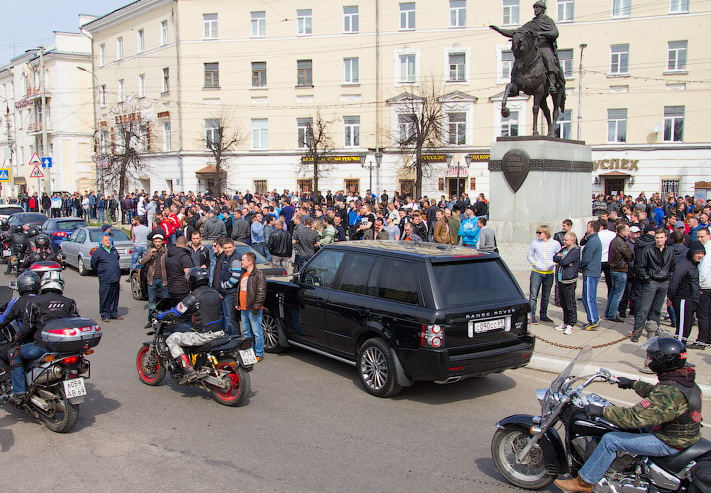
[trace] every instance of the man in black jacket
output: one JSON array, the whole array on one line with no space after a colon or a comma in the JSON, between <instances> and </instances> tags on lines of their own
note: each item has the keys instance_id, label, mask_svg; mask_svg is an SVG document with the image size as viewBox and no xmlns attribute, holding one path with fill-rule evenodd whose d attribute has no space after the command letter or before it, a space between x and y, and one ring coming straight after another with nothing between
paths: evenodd
<instances>
[{"instance_id":1,"label":"man in black jacket","mask_svg":"<svg viewBox=\"0 0 711 493\"><path fill-rule=\"evenodd\" d=\"M280 217L275 223L275 230L269 237L267 241L266 247L272 256L273 262L281 266L284 270L288 271L288 264L292 254L292 238L288 231L284 229L284 219Z\"/></svg>"},{"instance_id":2,"label":"man in black jacket","mask_svg":"<svg viewBox=\"0 0 711 493\"><path fill-rule=\"evenodd\" d=\"M661 310L666 297L668 281L671 277L675 268L675 260L673 251L666 247L667 232L664 228L660 228L655 231L654 239L655 245L644 250L636 263L637 267L637 276L643 285L642 295L639 305L635 310L635 322L631 342L637 342L646 324L648 318L657 323L655 328L646 327L649 338L654 337L659 329Z\"/></svg>"},{"instance_id":3,"label":"man in black jacket","mask_svg":"<svg viewBox=\"0 0 711 493\"><path fill-rule=\"evenodd\" d=\"M698 241L693 241L686 256L678 261L669 285L667 295L671 302L676 314L676 331L677 337L681 333L686 340L690 336L694 316L700 295L699 275L697 266L705 256L705 249L702 243ZM686 348L704 349L706 345L700 344L698 340L694 342L686 342Z\"/></svg>"},{"instance_id":4,"label":"man in black jacket","mask_svg":"<svg viewBox=\"0 0 711 493\"><path fill-rule=\"evenodd\" d=\"M120 290L119 284L121 272L119 260L120 256L118 252L111 242L111 237L109 233L103 233L100 238L100 244L91 257L91 264L92 270L97 274L99 282L99 300L101 317L103 322L109 322L111 319L122 320L124 318L118 315L118 305Z\"/></svg>"},{"instance_id":5,"label":"man in black jacket","mask_svg":"<svg viewBox=\"0 0 711 493\"><path fill-rule=\"evenodd\" d=\"M190 290L186 276L189 270L194 266L193 261L188 250L187 239L183 236L177 238L176 243L168 248L165 265L166 269L168 290L171 298L177 298L181 299L189 294Z\"/></svg>"},{"instance_id":6,"label":"man in black jacket","mask_svg":"<svg viewBox=\"0 0 711 493\"><path fill-rule=\"evenodd\" d=\"M202 238L201 234L198 230L194 230L191 235L191 242L188 250L192 259L194 266L208 268L210 267L210 256L208 248L202 245Z\"/></svg>"},{"instance_id":7,"label":"man in black jacket","mask_svg":"<svg viewBox=\"0 0 711 493\"><path fill-rule=\"evenodd\" d=\"M14 227L14 230L12 236L11 247L12 255L20 262L24 259L25 255L32 250L32 246L26 233L25 232L23 227L18 225ZM8 260L5 275L11 274L13 266L12 263Z\"/></svg>"}]
</instances>

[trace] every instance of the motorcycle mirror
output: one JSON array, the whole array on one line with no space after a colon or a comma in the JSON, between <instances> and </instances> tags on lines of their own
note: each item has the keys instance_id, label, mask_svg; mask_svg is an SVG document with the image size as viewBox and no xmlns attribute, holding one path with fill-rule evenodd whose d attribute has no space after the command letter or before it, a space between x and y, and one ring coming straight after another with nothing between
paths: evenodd
<instances>
[{"instance_id":1,"label":"motorcycle mirror","mask_svg":"<svg viewBox=\"0 0 711 493\"><path fill-rule=\"evenodd\" d=\"M9 287L13 289L13 290L17 290L17 283L16 281L12 281L9 283Z\"/></svg>"},{"instance_id":2,"label":"motorcycle mirror","mask_svg":"<svg viewBox=\"0 0 711 493\"><path fill-rule=\"evenodd\" d=\"M601 368L598 373L606 379L608 380L612 378L611 372L609 370L602 368Z\"/></svg>"}]
</instances>

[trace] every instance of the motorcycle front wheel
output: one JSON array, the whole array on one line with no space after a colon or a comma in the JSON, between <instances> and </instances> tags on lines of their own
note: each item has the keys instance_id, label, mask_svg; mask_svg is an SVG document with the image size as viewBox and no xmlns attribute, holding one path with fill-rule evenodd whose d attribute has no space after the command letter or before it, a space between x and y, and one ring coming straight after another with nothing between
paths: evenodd
<instances>
[{"instance_id":1,"label":"motorcycle front wheel","mask_svg":"<svg viewBox=\"0 0 711 493\"><path fill-rule=\"evenodd\" d=\"M143 346L138 352L136 362L138 374L141 381L146 385L155 386L160 384L165 377L166 369L161 363L160 358L156 355L152 354L152 347ZM151 356L153 356L153 361L151 361Z\"/></svg>"},{"instance_id":2,"label":"motorcycle front wheel","mask_svg":"<svg viewBox=\"0 0 711 493\"><path fill-rule=\"evenodd\" d=\"M525 460L520 464L516 462L516 457L528 443L531 436L527 433L517 429L503 429L496 432L492 440L491 451L494 462L498 470L506 480L512 484L524 489L537 490L544 488L554 481L554 477L548 474L545 468L543 452L539 445L534 446Z\"/></svg>"},{"instance_id":3,"label":"motorcycle front wheel","mask_svg":"<svg viewBox=\"0 0 711 493\"><path fill-rule=\"evenodd\" d=\"M55 399L49 401L53 409L49 412L39 409L40 417L48 429L57 433L67 433L74 427L78 419L79 411L79 406L71 403L64 395L64 391L61 387L57 387L55 391Z\"/></svg>"},{"instance_id":4,"label":"motorcycle front wheel","mask_svg":"<svg viewBox=\"0 0 711 493\"><path fill-rule=\"evenodd\" d=\"M241 366L233 367L228 363L221 359L216 368L223 370L230 370L223 378L228 382L228 389L212 387L212 392L215 400L221 404L228 406L237 406L241 404L245 401L249 394L251 384L249 375Z\"/></svg>"}]
</instances>

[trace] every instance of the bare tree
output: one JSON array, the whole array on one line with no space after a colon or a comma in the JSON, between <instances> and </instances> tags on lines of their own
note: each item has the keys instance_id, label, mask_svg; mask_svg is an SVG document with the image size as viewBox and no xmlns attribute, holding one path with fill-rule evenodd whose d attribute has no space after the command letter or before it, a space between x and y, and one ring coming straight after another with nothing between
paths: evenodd
<instances>
[{"instance_id":1,"label":"bare tree","mask_svg":"<svg viewBox=\"0 0 711 493\"><path fill-rule=\"evenodd\" d=\"M319 191L319 179L327 174L331 169L329 157L333 154L334 150L333 142L328 130L333 121L323 119L319 111L317 111L315 118L305 118L299 123L303 123L303 137L300 130L299 139L299 145L305 149L301 163L300 170L310 170L313 177L313 188L312 192L316 195Z\"/></svg>"},{"instance_id":2,"label":"bare tree","mask_svg":"<svg viewBox=\"0 0 711 493\"><path fill-rule=\"evenodd\" d=\"M393 139L401 153L405 157L403 166L406 170L415 172L415 199L421 197L423 177L429 172L432 164L422 159L423 153L426 149L438 149L443 145L444 137L444 117L442 103L443 95L434 81L424 81L414 93L406 93L397 98L389 100L397 105L398 122L397 133Z\"/></svg>"},{"instance_id":3,"label":"bare tree","mask_svg":"<svg viewBox=\"0 0 711 493\"><path fill-rule=\"evenodd\" d=\"M212 155L215 165L214 179L215 187L212 191L214 196L220 196L223 191L224 181L226 177L229 166L227 162L228 154L233 151L244 142L245 136L240 130L239 126L235 124L232 117L223 111L213 118L207 120L208 124L205 137L205 145Z\"/></svg>"}]
</instances>

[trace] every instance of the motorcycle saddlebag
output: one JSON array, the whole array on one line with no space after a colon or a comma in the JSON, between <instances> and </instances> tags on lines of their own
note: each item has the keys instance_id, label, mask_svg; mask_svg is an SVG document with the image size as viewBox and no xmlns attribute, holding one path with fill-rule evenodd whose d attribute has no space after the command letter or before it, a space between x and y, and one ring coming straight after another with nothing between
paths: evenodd
<instances>
[{"instance_id":1,"label":"motorcycle saddlebag","mask_svg":"<svg viewBox=\"0 0 711 493\"><path fill-rule=\"evenodd\" d=\"M100 326L93 320L85 318L76 317L51 320L45 325L41 333L41 337L46 347L53 351L60 352L81 352L82 350L94 347L99 344L102 335Z\"/></svg>"},{"instance_id":2,"label":"motorcycle saddlebag","mask_svg":"<svg viewBox=\"0 0 711 493\"><path fill-rule=\"evenodd\" d=\"M691 470L692 477L692 481L687 491L689 493L711 493L711 458L706 458L699 461L695 467Z\"/></svg>"}]
</instances>

